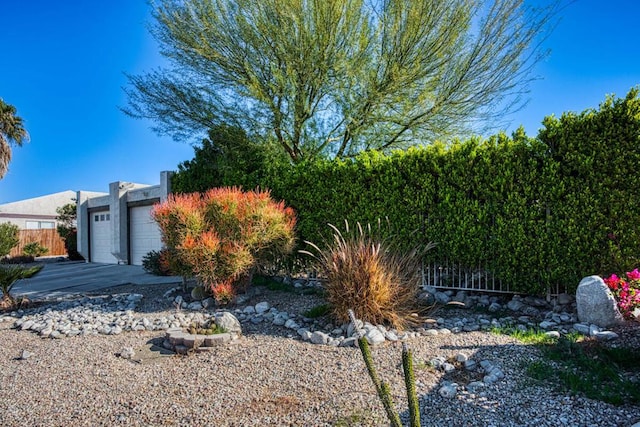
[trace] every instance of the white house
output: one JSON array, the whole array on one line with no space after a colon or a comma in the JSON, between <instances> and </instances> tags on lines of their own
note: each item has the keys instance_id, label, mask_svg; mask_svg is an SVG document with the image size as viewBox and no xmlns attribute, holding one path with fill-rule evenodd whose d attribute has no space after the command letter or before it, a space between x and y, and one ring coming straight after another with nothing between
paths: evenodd
<instances>
[{"instance_id":1,"label":"white house","mask_svg":"<svg viewBox=\"0 0 640 427\"><path fill-rule=\"evenodd\" d=\"M12 223L18 226L21 230L42 229L55 229L57 225L57 214L56 209L70 203L74 202L76 196L76 192L69 190L47 195L0 205L0 223Z\"/></svg>"},{"instance_id":2,"label":"white house","mask_svg":"<svg viewBox=\"0 0 640 427\"><path fill-rule=\"evenodd\" d=\"M90 262L141 265L143 257L152 250L160 250L162 246L160 230L150 215L153 204L165 200L171 191L170 184L171 172L163 171L160 175L160 185L146 185L119 181L109 184L109 193L101 193L82 191L77 192L77 209L78 251Z\"/></svg>"}]
</instances>

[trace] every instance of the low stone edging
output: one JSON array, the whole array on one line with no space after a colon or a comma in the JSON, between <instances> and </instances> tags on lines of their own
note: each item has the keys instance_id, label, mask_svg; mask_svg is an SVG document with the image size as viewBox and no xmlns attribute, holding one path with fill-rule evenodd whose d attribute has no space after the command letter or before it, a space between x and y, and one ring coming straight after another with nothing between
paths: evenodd
<instances>
[{"instance_id":1,"label":"low stone edging","mask_svg":"<svg viewBox=\"0 0 640 427\"><path fill-rule=\"evenodd\" d=\"M186 332L181 328L171 328L165 331L165 338L163 344L164 348L173 351L178 354L186 354L192 350L199 352L208 351L214 348L228 343L234 340L238 339L238 335L229 333L228 332L208 335L197 334L193 334Z\"/></svg>"}]
</instances>

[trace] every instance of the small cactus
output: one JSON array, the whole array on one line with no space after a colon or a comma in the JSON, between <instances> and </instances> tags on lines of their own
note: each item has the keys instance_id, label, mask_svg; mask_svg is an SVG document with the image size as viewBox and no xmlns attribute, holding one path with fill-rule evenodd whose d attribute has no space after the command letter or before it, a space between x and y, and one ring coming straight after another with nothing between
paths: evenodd
<instances>
[{"instance_id":1,"label":"small cactus","mask_svg":"<svg viewBox=\"0 0 640 427\"><path fill-rule=\"evenodd\" d=\"M403 343L402 359L403 365L403 369L407 394L410 423L411 427L420 427L421 423L420 418L420 414L415 383L415 378L413 366L413 357L412 352L406 343Z\"/></svg>"},{"instance_id":2,"label":"small cactus","mask_svg":"<svg viewBox=\"0 0 640 427\"><path fill-rule=\"evenodd\" d=\"M355 316L353 311L349 310L349 317L357 333L359 347L369 374L373 382L379 397L384 407L392 427L403 427L400 418L395 409L388 384L380 380L377 374L367 340L362 335L358 328ZM405 343L403 343L402 360L409 409L410 423L410 427L421 427L420 416L418 401L416 391L412 352Z\"/></svg>"}]
</instances>

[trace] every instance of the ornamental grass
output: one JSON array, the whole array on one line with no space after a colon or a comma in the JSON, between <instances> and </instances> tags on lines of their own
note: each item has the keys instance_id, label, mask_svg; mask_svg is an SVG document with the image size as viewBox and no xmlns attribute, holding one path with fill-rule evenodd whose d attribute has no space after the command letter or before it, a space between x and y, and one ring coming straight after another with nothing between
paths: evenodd
<instances>
[{"instance_id":1,"label":"ornamental grass","mask_svg":"<svg viewBox=\"0 0 640 427\"><path fill-rule=\"evenodd\" d=\"M419 319L414 315L417 295L421 284L420 265L420 255L422 251L414 250L406 252L399 251L390 240L379 238L369 225L364 229L358 222L356 230L350 231L347 221L345 234L329 223L333 231L333 241L325 245L323 249L310 242L306 242L315 252L301 251L315 258L317 265L323 276L327 302L329 303L332 317L338 322L345 323L349 321L348 310L352 309L357 318L375 324L386 324L400 330ZM433 245L429 244L424 250L428 249Z\"/></svg>"}]
</instances>

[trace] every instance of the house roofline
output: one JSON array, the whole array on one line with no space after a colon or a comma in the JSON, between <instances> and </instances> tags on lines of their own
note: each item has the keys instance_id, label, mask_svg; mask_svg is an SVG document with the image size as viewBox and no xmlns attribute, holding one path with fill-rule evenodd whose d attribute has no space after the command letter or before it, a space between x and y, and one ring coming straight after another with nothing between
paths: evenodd
<instances>
[{"instance_id":1,"label":"house roofline","mask_svg":"<svg viewBox=\"0 0 640 427\"><path fill-rule=\"evenodd\" d=\"M52 215L48 215L26 214L20 214L18 213L14 214L10 213L4 213L0 212L0 218L10 218L31 219L51 219L56 220L58 216Z\"/></svg>"}]
</instances>

